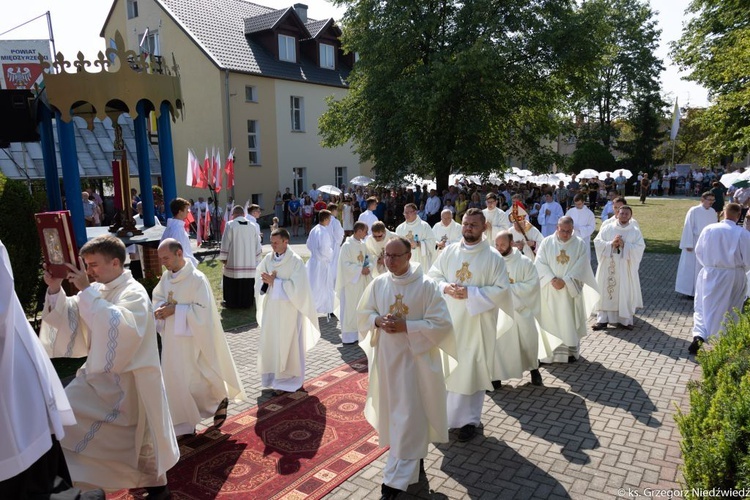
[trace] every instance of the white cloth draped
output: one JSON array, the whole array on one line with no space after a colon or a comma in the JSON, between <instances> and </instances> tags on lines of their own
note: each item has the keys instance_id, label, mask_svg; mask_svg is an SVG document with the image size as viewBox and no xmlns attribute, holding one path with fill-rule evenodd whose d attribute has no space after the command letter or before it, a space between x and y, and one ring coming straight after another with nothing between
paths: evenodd
<instances>
[{"instance_id":1,"label":"white cloth draped","mask_svg":"<svg viewBox=\"0 0 750 500\"><path fill-rule=\"evenodd\" d=\"M506 213L499 208L491 209L486 208L482 210L486 218L486 222L490 224L490 229L486 231L486 235L489 240L493 242L496 235L500 232L511 228L511 223Z\"/></svg>"},{"instance_id":2,"label":"white cloth draped","mask_svg":"<svg viewBox=\"0 0 750 500\"><path fill-rule=\"evenodd\" d=\"M405 238L411 242L419 241L419 245L411 250L411 262L421 264L425 273L429 270L435 257L436 252L435 247L436 240L432 229L428 223L418 217L412 222L406 221L398 226L395 231L397 235Z\"/></svg>"},{"instance_id":3,"label":"white cloth draped","mask_svg":"<svg viewBox=\"0 0 750 500\"><path fill-rule=\"evenodd\" d=\"M545 237L549 236L555 233L558 221L564 214L562 207L558 202L553 201L548 203L544 203L539 210L538 221L542 228L542 235ZM549 214L546 213L549 209Z\"/></svg>"},{"instance_id":4,"label":"white cloth draped","mask_svg":"<svg viewBox=\"0 0 750 500\"><path fill-rule=\"evenodd\" d=\"M452 220L449 223L446 227L441 220L433 226L433 233L437 244L444 240L446 246L461 240L462 236L462 225Z\"/></svg>"},{"instance_id":5,"label":"white cloth draped","mask_svg":"<svg viewBox=\"0 0 750 500\"><path fill-rule=\"evenodd\" d=\"M567 215L574 219L574 235L580 238L584 242L587 254L587 258L591 261L591 236L596 228L596 219L593 212L588 207L584 206L581 208L574 207L568 210Z\"/></svg>"},{"instance_id":6,"label":"white cloth draped","mask_svg":"<svg viewBox=\"0 0 750 500\"><path fill-rule=\"evenodd\" d=\"M374 278L387 271L384 261L384 249L387 242L392 238L396 236L396 234L386 229L386 233L383 239L378 242L371 234L365 238L365 243L371 264L372 276Z\"/></svg>"},{"instance_id":7,"label":"white cloth draped","mask_svg":"<svg viewBox=\"0 0 750 500\"><path fill-rule=\"evenodd\" d=\"M510 231L511 231L514 239L514 243L520 242L524 243L522 254L534 261L536 257L535 251L538 249L544 237L540 231L530 223L526 222L523 233L517 229L514 224ZM536 244L533 250L529 245L527 239L536 243Z\"/></svg>"},{"instance_id":8,"label":"white cloth draped","mask_svg":"<svg viewBox=\"0 0 750 500\"><path fill-rule=\"evenodd\" d=\"M222 238L219 259L225 263L222 275L236 279L244 279L255 278L257 265L262 255L262 246L256 230L250 221L244 217L240 216L235 218L227 224Z\"/></svg>"},{"instance_id":9,"label":"white cloth draped","mask_svg":"<svg viewBox=\"0 0 750 500\"><path fill-rule=\"evenodd\" d=\"M694 296L696 281L700 271L701 267L695 256L695 249L697 242L702 230L707 226L717 222L717 216L716 211L712 208L705 209L701 204L690 208L687 212L685 217L685 221L679 246L681 253L677 273L675 285L675 291L688 296Z\"/></svg>"},{"instance_id":10,"label":"white cloth draped","mask_svg":"<svg viewBox=\"0 0 750 500\"><path fill-rule=\"evenodd\" d=\"M334 249L333 233L328 227L318 224L310 232L306 244L311 256L307 263L308 278L311 289L316 291L313 297L316 311L323 314L328 314L334 312L334 271L333 267Z\"/></svg>"},{"instance_id":11,"label":"white cloth draped","mask_svg":"<svg viewBox=\"0 0 750 500\"><path fill-rule=\"evenodd\" d=\"M342 342L349 343L358 341L358 330L357 305L366 288L373 279L371 271L368 275L362 274L365 258L369 261L368 270L373 267L364 242L357 239L351 235L341 247L341 254L339 258L336 286L336 291L339 295Z\"/></svg>"}]
</instances>

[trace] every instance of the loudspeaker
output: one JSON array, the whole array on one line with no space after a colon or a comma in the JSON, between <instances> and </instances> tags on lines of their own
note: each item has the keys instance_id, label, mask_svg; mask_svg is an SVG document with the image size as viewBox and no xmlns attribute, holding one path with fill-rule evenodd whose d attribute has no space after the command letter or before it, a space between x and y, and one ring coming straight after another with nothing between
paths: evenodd
<instances>
[{"instance_id":1,"label":"loudspeaker","mask_svg":"<svg viewBox=\"0 0 750 500\"><path fill-rule=\"evenodd\" d=\"M38 142L40 139L37 128L37 123L35 116L34 96L30 90L23 89L19 90L0 89L0 145L6 145L12 142Z\"/></svg>"}]
</instances>

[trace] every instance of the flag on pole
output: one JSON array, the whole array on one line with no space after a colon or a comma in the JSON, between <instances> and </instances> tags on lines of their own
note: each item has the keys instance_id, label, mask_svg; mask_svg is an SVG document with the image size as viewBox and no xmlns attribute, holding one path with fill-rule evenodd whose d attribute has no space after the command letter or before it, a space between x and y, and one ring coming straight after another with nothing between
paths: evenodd
<instances>
[{"instance_id":1,"label":"flag on pole","mask_svg":"<svg viewBox=\"0 0 750 500\"><path fill-rule=\"evenodd\" d=\"M184 224L185 230L189 235L190 231L190 227L193 222L195 222L195 220L191 212L189 210L187 216L185 219Z\"/></svg>"},{"instance_id":2,"label":"flag on pole","mask_svg":"<svg viewBox=\"0 0 750 500\"><path fill-rule=\"evenodd\" d=\"M189 149L188 152L188 158L186 176L186 185L192 187L200 187L200 165L193 151Z\"/></svg>"},{"instance_id":3,"label":"flag on pole","mask_svg":"<svg viewBox=\"0 0 750 500\"><path fill-rule=\"evenodd\" d=\"M213 181L214 187L217 194L221 191L222 187L223 180L222 178L223 170L220 166L220 150L217 148L212 150L212 159Z\"/></svg>"},{"instance_id":4,"label":"flag on pole","mask_svg":"<svg viewBox=\"0 0 750 500\"><path fill-rule=\"evenodd\" d=\"M670 137L673 142L675 140L679 130L681 114L680 109L678 105L678 100L676 97L674 106L672 124Z\"/></svg>"},{"instance_id":5,"label":"flag on pole","mask_svg":"<svg viewBox=\"0 0 750 500\"><path fill-rule=\"evenodd\" d=\"M211 160L207 149L206 147L204 161L201 170L201 185L204 189L208 187L211 177Z\"/></svg>"},{"instance_id":6,"label":"flag on pole","mask_svg":"<svg viewBox=\"0 0 750 500\"><path fill-rule=\"evenodd\" d=\"M227 186L226 184L227 189L232 189L234 186L234 157L233 159L234 152L234 148L232 148L229 153L227 159L226 158L225 170L227 181Z\"/></svg>"}]
</instances>

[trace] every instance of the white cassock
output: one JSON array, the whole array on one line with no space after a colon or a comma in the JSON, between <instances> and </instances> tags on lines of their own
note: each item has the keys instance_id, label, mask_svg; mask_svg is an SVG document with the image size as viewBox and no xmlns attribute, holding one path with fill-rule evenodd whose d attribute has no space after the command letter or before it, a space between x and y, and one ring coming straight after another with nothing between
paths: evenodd
<instances>
[{"instance_id":1,"label":"white cassock","mask_svg":"<svg viewBox=\"0 0 750 500\"><path fill-rule=\"evenodd\" d=\"M728 313L729 319L735 319L734 308L742 310L747 283L746 272L750 271L750 233L730 219L721 222L710 224L702 231L695 248L696 257L702 268L697 279L694 302L694 317L693 336L699 336L705 340L723 331L722 323Z\"/></svg>"},{"instance_id":2,"label":"white cassock","mask_svg":"<svg viewBox=\"0 0 750 500\"><path fill-rule=\"evenodd\" d=\"M594 241L598 264L596 275L596 279L600 293L600 299L596 306L598 323L620 323L626 325L632 325L635 312L637 308L643 308L643 303L639 275L639 268L645 248L645 243L640 230L637 226L630 224L623 226L618 221L601 228ZM625 247L613 251L612 242L617 235L621 236Z\"/></svg>"},{"instance_id":3,"label":"white cassock","mask_svg":"<svg viewBox=\"0 0 750 500\"><path fill-rule=\"evenodd\" d=\"M496 235L501 231L510 229L512 225L507 215L503 210L496 208L492 210L486 208L482 210L487 222L490 224L491 228L485 232L487 238L493 242Z\"/></svg>"},{"instance_id":4,"label":"white cassock","mask_svg":"<svg viewBox=\"0 0 750 500\"><path fill-rule=\"evenodd\" d=\"M685 221L679 246L681 250L681 254L678 267L675 286L675 291L691 297L695 295L695 287L697 278L701 268L695 256L695 249L697 242L702 230L709 225L717 222L717 216L716 211L712 208L704 209L701 205L690 207L686 214ZM691 251L686 250L690 247Z\"/></svg>"},{"instance_id":5,"label":"white cassock","mask_svg":"<svg viewBox=\"0 0 750 500\"><path fill-rule=\"evenodd\" d=\"M334 312L334 276L333 265L334 245L332 232L325 226L318 224L311 230L306 243L311 255L307 263L308 278L311 289L315 290L314 299L315 308L318 313L327 314Z\"/></svg>"},{"instance_id":6,"label":"white cassock","mask_svg":"<svg viewBox=\"0 0 750 500\"><path fill-rule=\"evenodd\" d=\"M557 227L557 223L560 217L564 215L563 209L559 203L554 201L548 203L544 203L539 210L538 221L542 228L542 235L546 237L555 233ZM545 212L548 210L550 211L549 215Z\"/></svg>"},{"instance_id":7,"label":"white cassock","mask_svg":"<svg viewBox=\"0 0 750 500\"><path fill-rule=\"evenodd\" d=\"M373 280L366 289L357 307L358 324L361 340L360 345L367 355L369 363L369 381L365 417L379 435L379 447L391 446L384 473L384 484L402 490L418 480L420 459L427 455L428 443L448 442L448 427L446 407L446 389L441 352L455 357L455 340L447 307L436 284L424 275L422 267L412 263L404 276L394 276L388 272ZM394 334L384 332L374 326L375 317L393 313L407 320L407 332Z\"/></svg>"},{"instance_id":8,"label":"white cassock","mask_svg":"<svg viewBox=\"0 0 750 500\"><path fill-rule=\"evenodd\" d=\"M596 228L596 219L594 214L588 207L584 206L580 209L574 207L568 210L567 215L573 219L574 223L574 235L580 238L584 242L587 253L587 258L591 261L591 251L590 247L591 240L591 236Z\"/></svg>"},{"instance_id":9,"label":"white cassock","mask_svg":"<svg viewBox=\"0 0 750 500\"><path fill-rule=\"evenodd\" d=\"M367 210L359 214L358 220L367 224L368 228L368 235L371 234L371 228L372 224L373 224L379 220L375 214L371 210Z\"/></svg>"},{"instance_id":10,"label":"white cassock","mask_svg":"<svg viewBox=\"0 0 750 500\"><path fill-rule=\"evenodd\" d=\"M277 257L273 251L265 256L258 267L258 278L255 283L257 312L256 318L260 328L260 338L258 352L258 371L261 375L262 386L292 392L301 387L304 380L305 362L305 353L315 345L321 336L311 290L304 261L289 248L283 255ZM260 292L263 284L260 278L263 273L271 274L277 272L276 278L265 293Z\"/></svg>"},{"instance_id":11,"label":"white cassock","mask_svg":"<svg viewBox=\"0 0 750 500\"><path fill-rule=\"evenodd\" d=\"M169 218L165 229L161 237L161 242L168 238L172 238L176 240L181 244L183 251L183 255L186 260L190 260L194 265L198 265L198 261L193 255L188 234L185 229L185 221L174 218Z\"/></svg>"},{"instance_id":12,"label":"white cassock","mask_svg":"<svg viewBox=\"0 0 750 500\"><path fill-rule=\"evenodd\" d=\"M146 291L126 270L121 276L106 284L95 283L75 296L67 297L62 293L46 296L40 337L50 357L88 357L74 379L65 389L77 420L76 426L69 427L61 443L71 475L75 482L85 483L109 490L166 485L166 472L178 461L179 453L164 388L157 344L153 307Z\"/></svg>"},{"instance_id":13,"label":"white cassock","mask_svg":"<svg viewBox=\"0 0 750 500\"><path fill-rule=\"evenodd\" d=\"M541 312L539 277L533 262L515 248L508 256L503 256L508 274L514 310L514 323L510 329L500 335L498 347L495 351L495 365L494 380L504 380L522 377L524 371L537 370L539 357L549 357L553 349L560 345L560 341L539 330L537 322Z\"/></svg>"},{"instance_id":14,"label":"white cassock","mask_svg":"<svg viewBox=\"0 0 750 500\"><path fill-rule=\"evenodd\" d=\"M514 224L510 230L511 232L515 243L520 242L524 242L523 253L524 255L533 261L535 260L536 256L535 252L539 247L544 237L540 231L530 223L525 220L524 234L517 230ZM534 250L528 245L527 240L534 241L536 244Z\"/></svg>"},{"instance_id":15,"label":"white cassock","mask_svg":"<svg viewBox=\"0 0 750 500\"><path fill-rule=\"evenodd\" d=\"M468 299L458 299L444 295L454 325L457 347L457 366L447 378L449 428L459 428L468 424L479 425L485 390L491 390L494 373L497 338L513 325L513 308L508 276L502 256L484 239L473 246L468 246L462 241L449 246L439 256L427 276L436 280L442 292L450 283L468 287ZM450 360L445 358L447 367Z\"/></svg>"},{"instance_id":16,"label":"white cassock","mask_svg":"<svg viewBox=\"0 0 750 500\"><path fill-rule=\"evenodd\" d=\"M186 261L185 266L176 273L166 270L152 293L155 309L169 302L175 304L175 313L164 320L157 320L156 325L162 339L162 370L167 397L176 435L191 434L200 420L213 416L218 406L224 398L244 400L246 396L227 343L214 297L209 282L205 275L194 267L190 261Z\"/></svg>"},{"instance_id":17,"label":"white cassock","mask_svg":"<svg viewBox=\"0 0 750 500\"><path fill-rule=\"evenodd\" d=\"M396 235L403 237L412 242L419 241L419 246L412 249L411 254L411 261L422 265L424 272L428 272L436 255L435 245L436 241L432 229L428 223L418 217L412 222L405 221L396 228Z\"/></svg>"},{"instance_id":18,"label":"white cassock","mask_svg":"<svg viewBox=\"0 0 750 500\"><path fill-rule=\"evenodd\" d=\"M451 244L460 241L462 237L462 225L452 220L451 220L448 226L444 226L442 220L433 226L433 233L437 244L444 240L446 247ZM440 249L436 252L439 253Z\"/></svg>"},{"instance_id":19,"label":"white cassock","mask_svg":"<svg viewBox=\"0 0 750 500\"><path fill-rule=\"evenodd\" d=\"M3 417L0 421L0 482L21 474L52 448L52 434L60 441L65 435L64 426L76 425L76 420L60 380L39 339L27 320L23 309L14 289L14 278L6 248L0 240L0 413Z\"/></svg>"},{"instance_id":20,"label":"white cassock","mask_svg":"<svg viewBox=\"0 0 750 500\"><path fill-rule=\"evenodd\" d=\"M333 246L332 270L333 272L332 281L335 285L338 267L338 261L344 239L345 232L339 220L335 217L331 216L329 225L327 226L332 234Z\"/></svg>"},{"instance_id":21,"label":"white cassock","mask_svg":"<svg viewBox=\"0 0 750 500\"><path fill-rule=\"evenodd\" d=\"M562 345L556 349L552 357L542 361L555 362L568 362L568 356L579 357L578 349L580 341L587 333L587 320L598 299L598 287L586 252L585 243L579 238L573 235L567 242L563 242L554 234L544 239L538 251L535 263L540 279L541 307L540 326L542 330L562 341ZM554 289L550 281L555 277L565 280L565 286L559 290Z\"/></svg>"},{"instance_id":22,"label":"white cassock","mask_svg":"<svg viewBox=\"0 0 750 500\"><path fill-rule=\"evenodd\" d=\"M378 241L370 235L365 238L365 243L371 265L372 278L374 278L387 271L384 261L384 251L386 243L392 238L396 236L396 234L386 229L385 237L382 240Z\"/></svg>"},{"instance_id":23,"label":"white cassock","mask_svg":"<svg viewBox=\"0 0 750 500\"><path fill-rule=\"evenodd\" d=\"M341 252L338 262L336 289L339 298L340 308L341 335L343 343L350 343L358 341L357 305L366 287L372 280L372 262L364 242L350 236L341 247ZM367 275L362 274L365 258L369 262L368 267L371 272Z\"/></svg>"}]
</instances>

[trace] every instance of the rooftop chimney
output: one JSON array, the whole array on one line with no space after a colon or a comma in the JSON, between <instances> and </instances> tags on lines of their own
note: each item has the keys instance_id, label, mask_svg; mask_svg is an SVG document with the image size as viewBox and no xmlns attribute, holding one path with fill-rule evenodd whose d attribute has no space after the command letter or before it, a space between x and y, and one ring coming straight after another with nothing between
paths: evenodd
<instances>
[{"instance_id":1,"label":"rooftop chimney","mask_svg":"<svg viewBox=\"0 0 750 500\"><path fill-rule=\"evenodd\" d=\"M293 6L296 12L300 18L301 18L302 22L306 24L308 22L307 15L308 6L304 4L300 3L298 3Z\"/></svg>"}]
</instances>

